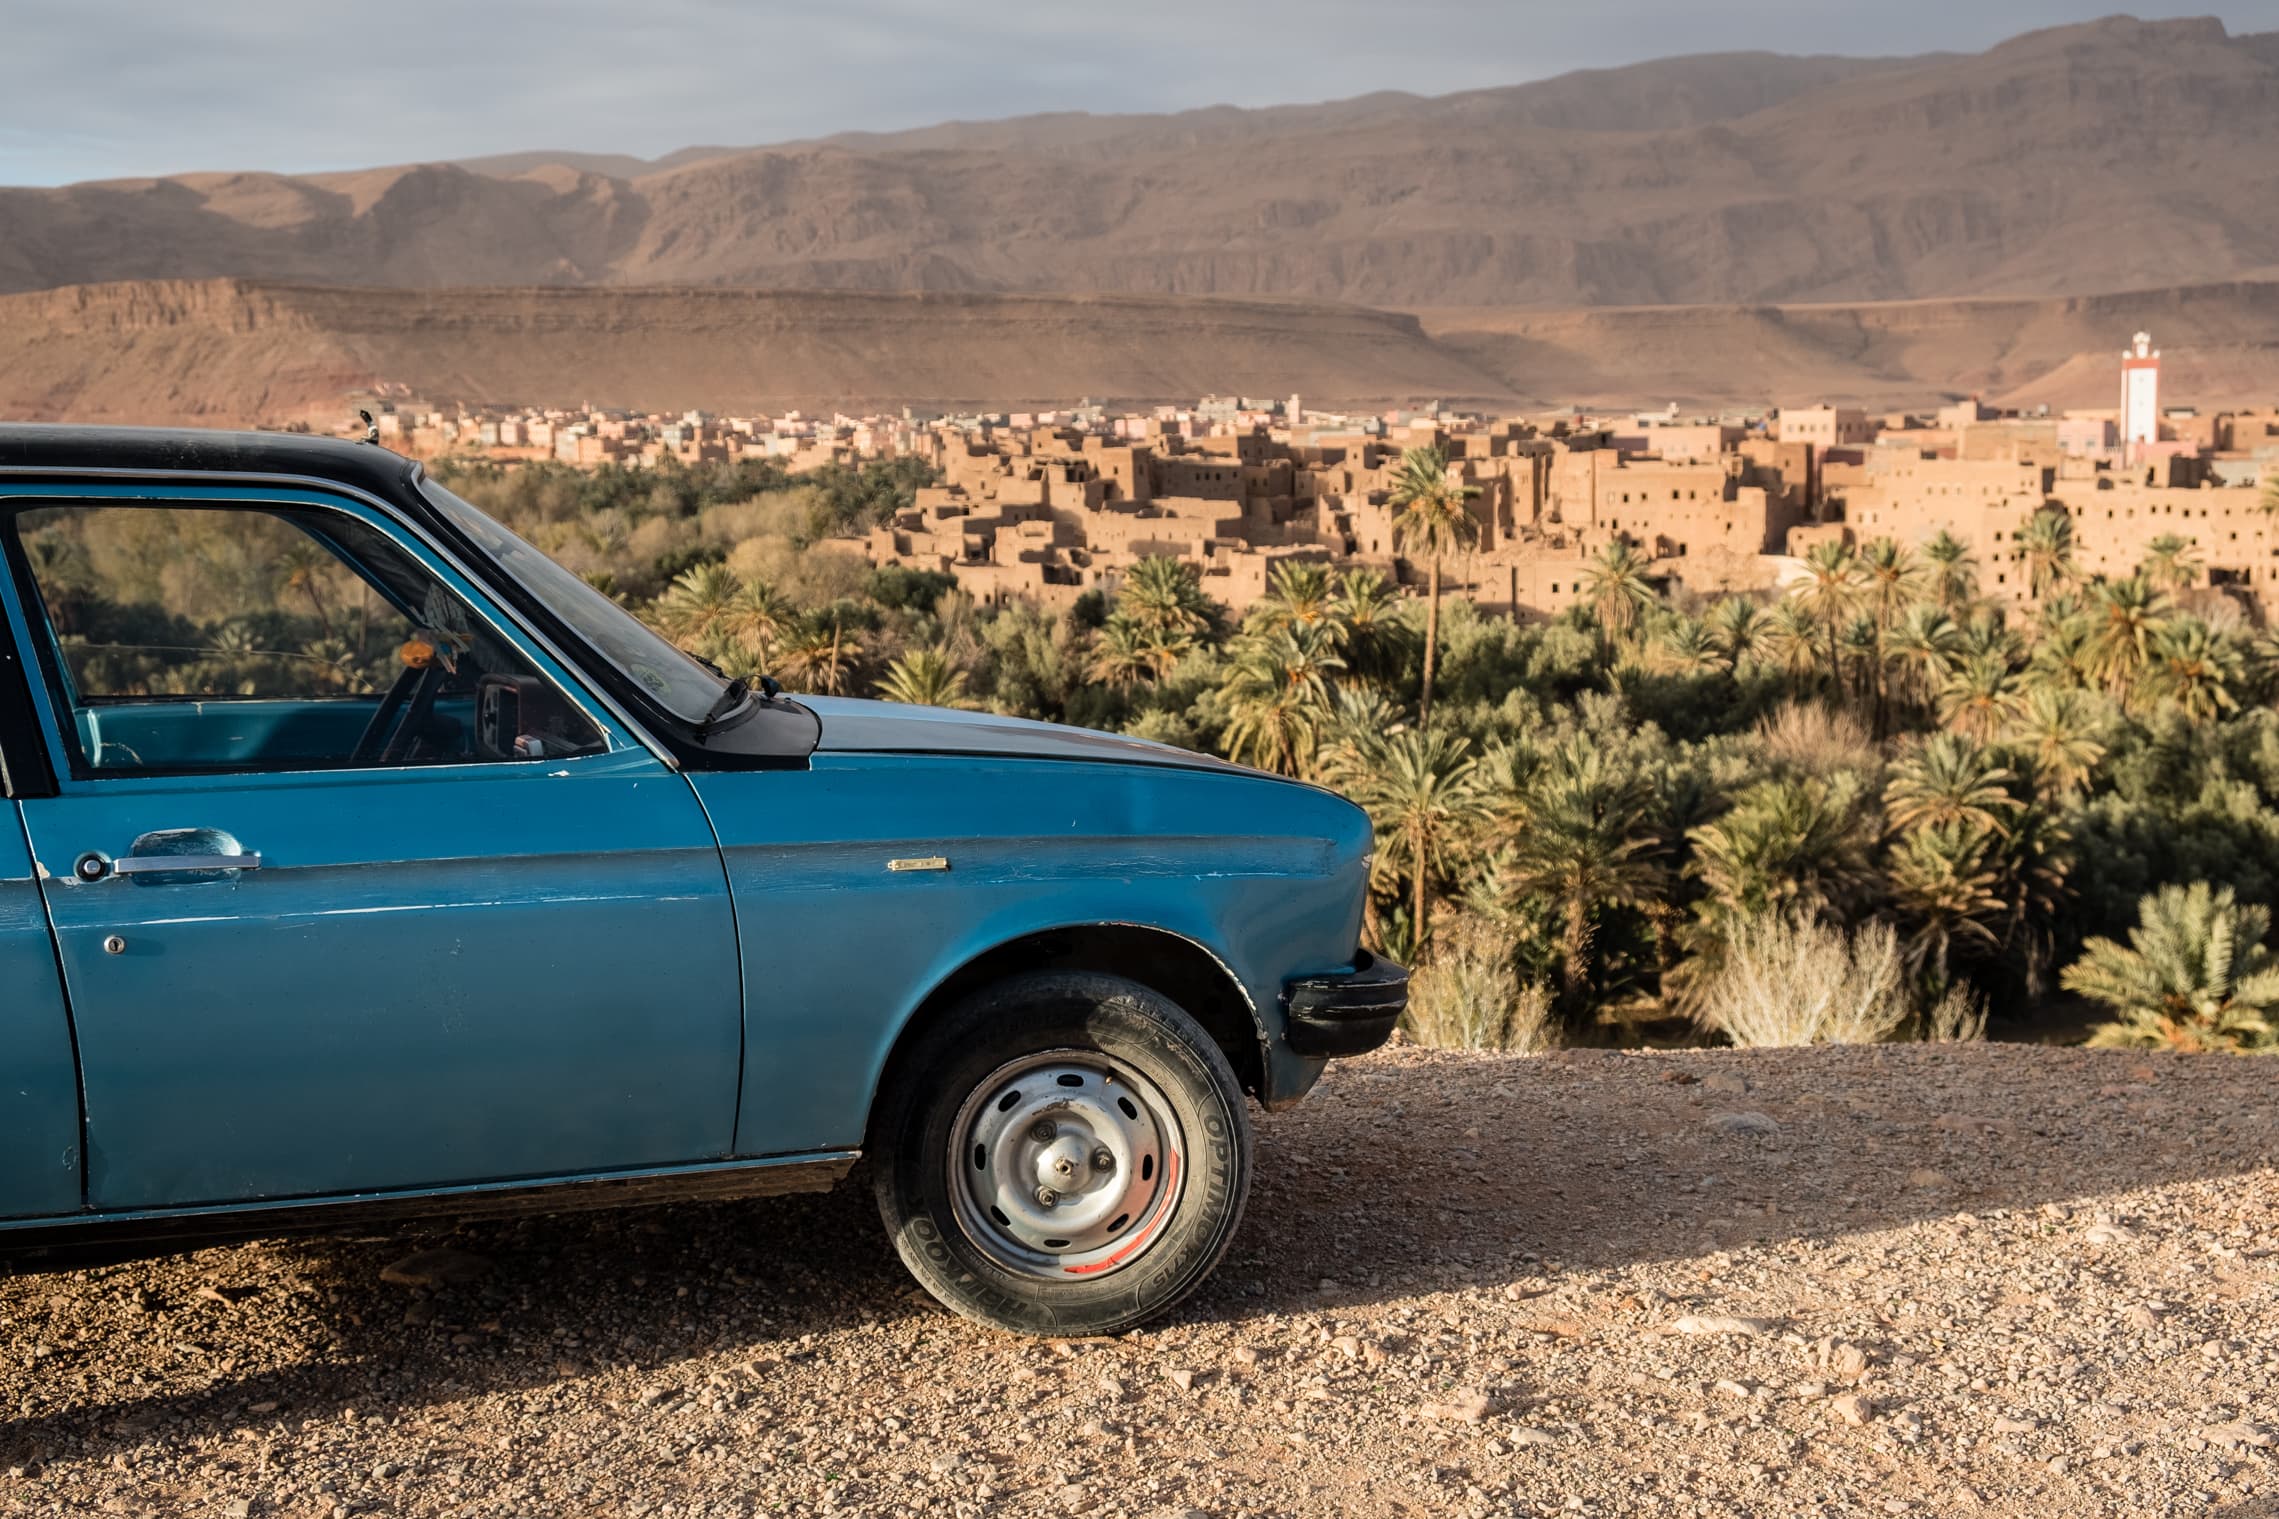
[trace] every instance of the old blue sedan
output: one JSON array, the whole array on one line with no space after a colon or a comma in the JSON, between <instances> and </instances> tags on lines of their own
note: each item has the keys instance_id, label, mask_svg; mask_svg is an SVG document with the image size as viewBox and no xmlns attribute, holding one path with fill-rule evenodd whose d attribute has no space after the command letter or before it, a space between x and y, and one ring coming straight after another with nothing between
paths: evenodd
<instances>
[{"instance_id":1,"label":"old blue sedan","mask_svg":"<svg viewBox=\"0 0 2279 1519\"><path fill-rule=\"evenodd\" d=\"M715 675L553 561L382 448L306 437L0 426L0 747L9 815L0 846L0 1252L365 1222L374 1211L456 1214L825 1188L865 1157L890 1238L922 1285L959 1313L1024 1331L1112 1333L1164 1311L1213 1269L1240 1223L1253 1154L1245 1092L1269 1109L1301 1098L1330 1059L1382 1043L1405 1003L1406 973L1358 949L1371 839L1365 815L1331 794L1156 744L968 713L789 695Z\"/></svg>"}]
</instances>

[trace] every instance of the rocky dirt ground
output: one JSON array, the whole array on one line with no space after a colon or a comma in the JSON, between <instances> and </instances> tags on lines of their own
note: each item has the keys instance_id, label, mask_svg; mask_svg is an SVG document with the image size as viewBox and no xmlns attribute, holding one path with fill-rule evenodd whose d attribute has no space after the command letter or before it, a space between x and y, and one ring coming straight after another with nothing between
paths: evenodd
<instances>
[{"instance_id":1,"label":"rocky dirt ground","mask_svg":"<svg viewBox=\"0 0 2279 1519\"><path fill-rule=\"evenodd\" d=\"M1026 1342L954 1319L913 1294L858 1193L242 1246L168 1260L0 1279L0 1513L199 1515L1286 1515L2279 1514L2279 1061L1995 1047L1501 1057L1394 1050L1337 1068L1307 1106L1261 1122L1260 1179L1241 1240L1211 1285L1160 1328L1102 1343Z\"/></svg>"}]
</instances>

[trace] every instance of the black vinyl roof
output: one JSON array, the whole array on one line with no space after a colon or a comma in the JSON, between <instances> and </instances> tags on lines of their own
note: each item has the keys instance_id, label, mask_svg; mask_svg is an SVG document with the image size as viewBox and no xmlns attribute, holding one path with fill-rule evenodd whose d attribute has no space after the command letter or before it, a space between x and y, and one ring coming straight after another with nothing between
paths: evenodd
<instances>
[{"instance_id":1,"label":"black vinyl roof","mask_svg":"<svg viewBox=\"0 0 2279 1519\"><path fill-rule=\"evenodd\" d=\"M336 482L388 499L401 501L418 469L412 461L375 445L310 434L188 429L0 423L0 471L75 476L118 470L300 476Z\"/></svg>"}]
</instances>

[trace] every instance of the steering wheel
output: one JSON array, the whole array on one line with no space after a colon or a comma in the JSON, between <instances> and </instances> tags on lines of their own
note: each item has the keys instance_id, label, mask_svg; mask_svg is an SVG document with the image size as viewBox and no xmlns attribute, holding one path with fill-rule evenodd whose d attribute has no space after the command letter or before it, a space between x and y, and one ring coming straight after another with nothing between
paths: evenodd
<instances>
[{"instance_id":1,"label":"steering wheel","mask_svg":"<svg viewBox=\"0 0 2279 1519\"><path fill-rule=\"evenodd\" d=\"M380 754L380 764L389 765L405 762L418 745L449 672L438 662L421 669L403 719Z\"/></svg>"},{"instance_id":2,"label":"steering wheel","mask_svg":"<svg viewBox=\"0 0 2279 1519\"><path fill-rule=\"evenodd\" d=\"M366 766L380 759L384 743L404 705L411 697L425 672L424 668L407 665L402 669L378 705L352 750L349 758L352 765Z\"/></svg>"}]
</instances>

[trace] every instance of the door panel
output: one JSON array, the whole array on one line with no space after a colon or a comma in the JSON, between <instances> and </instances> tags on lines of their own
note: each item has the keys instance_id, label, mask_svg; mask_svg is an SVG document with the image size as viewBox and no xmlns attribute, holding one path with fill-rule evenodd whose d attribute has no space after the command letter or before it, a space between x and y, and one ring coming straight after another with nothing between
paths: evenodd
<instances>
[{"instance_id":1,"label":"door panel","mask_svg":"<svg viewBox=\"0 0 2279 1519\"><path fill-rule=\"evenodd\" d=\"M724 1158L732 1144L743 1023L733 915L711 826L688 783L619 726L585 713L576 677L534 647L472 586L385 513L306 492L142 491L130 502L89 487L45 487L19 505L0 487L14 571L2 593L17 643L41 651L40 718L59 794L20 803L73 1010L85 1107L87 1201L98 1210L167 1207L582 1174ZM494 703L489 726L477 723L477 698L501 681L548 699ZM244 859L243 866L153 866L152 853Z\"/></svg>"},{"instance_id":2,"label":"door panel","mask_svg":"<svg viewBox=\"0 0 2279 1519\"><path fill-rule=\"evenodd\" d=\"M70 1031L46 917L14 803L0 802L0 1218L71 1214L82 1206L79 1140L79 1102Z\"/></svg>"},{"instance_id":3,"label":"door panel","mask_svg":"<svg viewBox=\"0 0 2279 1519\"><path fill-rule=\"evenodd\" d=\"M711 833L686 782L641 750L554 763L67 784L65 795L23 803L32 843L49 870L48 898L77 1022L87 1094L88 1198L97 1209L167 1206L596 1171L726 1156L731 1143L741 1032L734 927ZM142 834L184 828L219 830L262 859L259 870L75 878L72 863L90 851L123 857Z\"/></svg>"}]
</instances>

